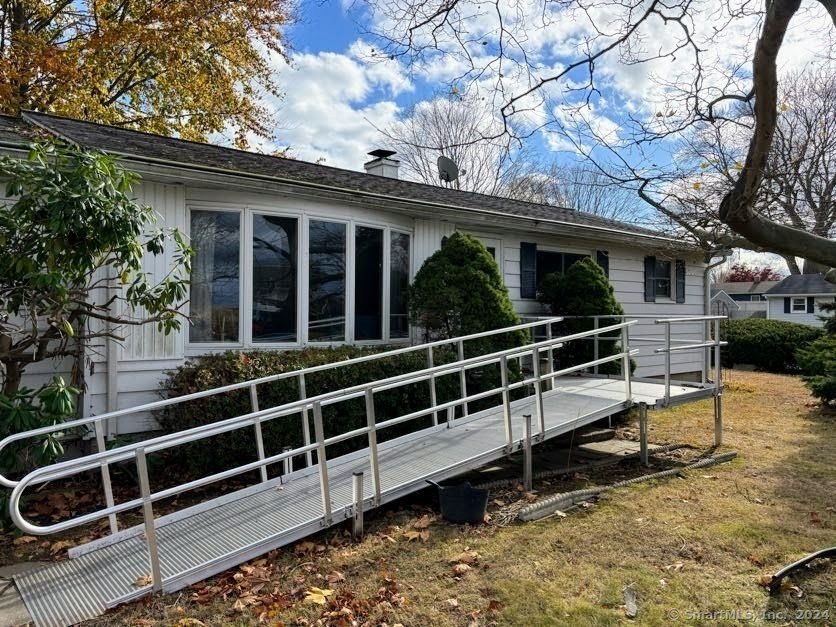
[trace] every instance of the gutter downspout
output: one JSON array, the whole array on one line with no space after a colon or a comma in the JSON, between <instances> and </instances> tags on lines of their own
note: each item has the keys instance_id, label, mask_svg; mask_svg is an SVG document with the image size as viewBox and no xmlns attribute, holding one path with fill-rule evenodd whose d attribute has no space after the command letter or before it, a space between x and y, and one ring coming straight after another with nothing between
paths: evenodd
<instances>
[{"instance_id":1,"label":"gutter downspout","mask_svg":"<svg viewBox=\"0 0 836 627\"><path fill-rule=\"evenodd\" d=\"M717 253L721 257L720 260L712 264L710 262L715 255L708 259L709 264L704 268L704 316L711 316L711 292L709 275L711 270L716 267L723 264L734 251L724 250ZM708 381L708 375L711 350L709 346L704 349L704 356L702 370L702 384L704 388ZM708 342L710 338L711 326L711 321L704 321L704 336L703 341Z\"/></svg>"},{"instance_id":2,"label":"gutter downspout","mask_svg":"<svg viewBox=\"0 0 836 627\"><path fill-rule=\"evenodd\" d=\"M118 410L118 371L119 347L115 339L110 336L114 330L112 322L106 320L105 325L106 332L108 336L106 340L106 354L107 358L106 367L106 412L112 412ZM104 434L107 439L111 439L116 433L115 425L111 425L112 420L106 420L104 426ZM115 290L112 284L109 283L107 289L108 295L108 299L115 295Z\"/></svg>"}]
</instances>

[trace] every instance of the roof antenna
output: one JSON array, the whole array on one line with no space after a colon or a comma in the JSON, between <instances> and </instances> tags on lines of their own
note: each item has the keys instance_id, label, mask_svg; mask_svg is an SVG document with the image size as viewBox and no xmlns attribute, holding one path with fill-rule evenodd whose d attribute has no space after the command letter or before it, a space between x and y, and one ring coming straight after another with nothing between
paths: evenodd
<instances>
[{"instance_id":1,"label":"roof antenna","mask_svg":"<svg viewBox=\"0 0 836 627\"><path fill-rule=\"evenodd\" d=\"M456 182L456 188L459 188L458 180L459 176L459 169L453 160L442 155L437 158L437 164L439 173L439 177L441 181L448 183ZM461 174L465 174L465 170L462 170Z\"/></svg>"}]
</instances>

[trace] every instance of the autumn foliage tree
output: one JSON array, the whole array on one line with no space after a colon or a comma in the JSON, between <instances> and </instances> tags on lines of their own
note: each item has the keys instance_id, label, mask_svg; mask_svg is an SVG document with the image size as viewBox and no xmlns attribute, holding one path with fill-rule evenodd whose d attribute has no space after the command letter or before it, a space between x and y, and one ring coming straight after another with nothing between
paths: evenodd
<instances>
[{"instance_id":1,"label":"autumn foliage tree","mask_svg":"<svg viewBox=\"0 0 836 627\"><path fill-rule=\"evenodd\" d=\"M778 281L783 278L769 266L764 267L754 266L750 266L744 263L738 263L731 266L729 270L721 279L726 282L744 282L767 281Z\"/></svg>"},{"instance_id":2,"label":"autumn foliage tree","mask_svg":"<svg viewBox=\"0 0 836 627\"><path fill-rule=\"evenodd\" d=\"M279 95L265 51L283 55L285 43L279 28L290 20L288 0L191 0L187 2L140 0L11 0L0 3L0 113L15 114L22 109L36 110L199 140L214 132L231 127L242 144L248 133L269 137L270 119L261 99L267 94Z\"/></svg>"}]
</instances>

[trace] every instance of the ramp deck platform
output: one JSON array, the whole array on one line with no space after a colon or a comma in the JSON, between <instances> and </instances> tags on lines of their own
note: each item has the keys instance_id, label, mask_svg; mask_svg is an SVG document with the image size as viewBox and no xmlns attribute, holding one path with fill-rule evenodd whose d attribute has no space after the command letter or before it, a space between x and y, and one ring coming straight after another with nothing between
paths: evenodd
<instances>
[{"instance_id":1,"label":"ramp deck platform","mask_svg":"<svg viewBox=\"0 0 836 627\"><path fill-rule=\"evenodd\" d=\"M271 550L293 542L327 527L322 510L317 464L298 472L156 519L163 591L172 592ZM71 559L21 574L14 579L37 626L61 627L97 617L109 608L149 593L151 587L137 587L136 581L150 575L148 550L141 527L134 527L73 550ZM379 444L381 505L427 486L426 479L440 481L508 455L502 407L455 420L450 429L444 424ZM554 388L542 394L546 432L533 437L538 443L626 409L624 380L567 377L555 379ZM351 518L353 509L352 478L354 472L370 473L368 449L327 461L334 525ZM664 396L664 384L632 381L633 402L656 406ZM534 412L533 396L512 403L512 421L516 451L522 447L523 414ZM672 384L670 391L672 403L712 397L712 390ZM367 481L364 492L364 510L374 508L374 492Z\"/></svg>"}]
</instances>

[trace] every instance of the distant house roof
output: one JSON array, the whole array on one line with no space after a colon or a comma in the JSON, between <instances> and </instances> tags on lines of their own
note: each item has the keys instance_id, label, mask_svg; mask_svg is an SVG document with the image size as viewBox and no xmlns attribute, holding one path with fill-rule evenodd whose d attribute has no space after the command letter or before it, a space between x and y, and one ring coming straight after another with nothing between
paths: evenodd
<instances>
[{"instance_id":1,"label":"distant house roof","mask_svg":"<svg viewBox=\"0 0 836 627\"><path fill-rule=\"evenodd\" d=\"M781 281L751 281L749 282L717 282L712 285L712 289L722 290L728 294L762 294L781 283Z\"/></svg>"},{"instance_id":2,"label":"distant house roof","mask_svg":"<svg viewBox=\"0 0 836 627\"><path fill-rule=\"evenodd\" d=\"M230 174L271 179L291 184L324 187L360 195L394 198L407 203L429 203L460 210L485 212L589 228L623 240L630 236L654 241L663 246L683 250L695 250L694 247L651 230L567 208L533 203L374 175L301 161L168 137L40 113L24 112L21 119L0 115L0 144L19 146L26 143L40 129L61 138L86 147L98 149L127 159L179 167L217 171L222 170Z\"/></svg>"},{"instance_id":3,"label":"distant house roof","mask_svg":"<svg viewBox=\"0 0 836 627\"><path fill-rule=\"evenodd\" d=\"M777 285L767 292L767 296L800 295L825 295L836 294L836 285L825 280L822 274L803 274L799 275L791 275L787 277Z\"/></svg>"}]
</instances>

